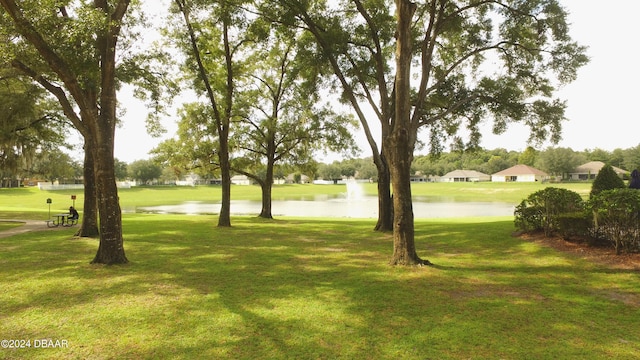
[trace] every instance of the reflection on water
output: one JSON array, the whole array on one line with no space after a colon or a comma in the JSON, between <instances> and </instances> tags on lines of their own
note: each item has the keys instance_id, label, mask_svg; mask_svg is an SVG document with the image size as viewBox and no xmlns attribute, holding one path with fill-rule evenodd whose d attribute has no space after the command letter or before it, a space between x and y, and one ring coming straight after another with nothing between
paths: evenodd
<instances>
[{"instance_id":1,"label":"reflection on water","mask_svg":"<svg viewBox=\"0 0 640 360\"><path fill-rule=\"evenodd\" d=\"M328 217L343 218L377 218L377 197L340 198L320 197L313 200L273 200L272 205L272 216ZM513 204L494 202L463 202L441 201L436 202L414 201L413 206L415 218L441 218L491 216L512 216L515 207ZM165 214L169 213L180 214L219 214L221 204L215 204L190 201L175 205L153 206L134 209L123 209L129 212L139 212ZM231 202L231 215L258 215L261 210L261 201L236 200Z\"/></svg>"}]
</instances>

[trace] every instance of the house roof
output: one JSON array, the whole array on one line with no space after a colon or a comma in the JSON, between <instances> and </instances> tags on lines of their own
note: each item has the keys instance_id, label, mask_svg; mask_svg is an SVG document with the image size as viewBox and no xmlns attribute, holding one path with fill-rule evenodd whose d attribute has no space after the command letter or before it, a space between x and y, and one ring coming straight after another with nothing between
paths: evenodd
<instances>
[{"instance_id":1,"label":"house roof","mask_svg":"<svg viewBox=\"0 0 640 360\"><path fill-rule=\"evenodd\" d=\"M442 176L442 178L472 178L489 177L489 175L473 170L454 170Z\"/></svg>"},{"instance_id":2,"label":"house roof","mask_svg":"<svg viewBox=\"0 0 640 360\"><path fill-rule=\"evenodd\" d=\"M509 168L493 174L491 175L495 176L508 176L527 175L531 175L548 176L548 174L540 170L523 164L519 164Z\"/></svg>"},{"instance_id":3,"label":"house roof","mask_svg":"<svg viewBox=\"0 0 640 360\"><path fill-rule=\"evenodd\" d=\"M592 174L598 173L605 164L604 162L598 161L592 161L579 166L572 172L581 174L588 173L594 173ZM612 166L613 170L618 174L628 173L628 171Z\"/></svg>"}]
</instances>

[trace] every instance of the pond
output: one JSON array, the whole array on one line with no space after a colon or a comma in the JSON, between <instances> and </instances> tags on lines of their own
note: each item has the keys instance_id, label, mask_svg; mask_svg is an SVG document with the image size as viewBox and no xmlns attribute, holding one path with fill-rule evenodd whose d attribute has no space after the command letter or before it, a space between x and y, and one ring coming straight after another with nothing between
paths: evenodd
<instances>
[{"instance_id":1,"label":"pond","mask_svg":"<svg viewBox=\"0 0 640 360\"><path fill-rule=\"evenodd\" d=\"M346 195L342 197L331 198L327 196L319 196L314 199L284 200L272 200L272 215L276 217L281 216L352 218L377 218L377 197L369 196L361 196L354 199ZM495 216L512 216L516 205L500 202L458 202L435 198L433 199L414 199L413 206L415 218L441 218ZM124 209L125 211L134 212L166 214L219 214L221 207L220 203L206 203L195 201L190 201L175 205L170 205L143 207L139 207L135 209ZM261 201L236 200L231 202L231 215L258 215L261 210Z\"/></svg>"}]
</instances>

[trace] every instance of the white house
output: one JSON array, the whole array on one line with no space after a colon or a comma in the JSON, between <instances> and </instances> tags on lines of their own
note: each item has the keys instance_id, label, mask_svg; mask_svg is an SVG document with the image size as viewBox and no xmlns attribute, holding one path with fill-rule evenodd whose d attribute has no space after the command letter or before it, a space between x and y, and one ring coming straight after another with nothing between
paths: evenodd
<instances>
[{"instance_id":1,"label":"white house","mask_svg":"<svg viewBox=\"0 0 640 360\"><path fill-rule=\"evenodd\" d=\"M235 176L231 177L231 183L235 185L250 185L252 184L252 180L248 177L245 175L233 175Z\"/></svg>"},{"instance_id":2,"label":"white house","mask_svg":"<svg viewBox=\"0 0 640 360\"><path fill-rule=\"evenodd\" d=\"M440 182L470 182L491 181L491 176L474 170L454 170L440 177Z\"/></svg>"},{"instance_id":3,"label":"white house","mask_svg":"<svg viewBox=\"0 0 640 360\"><path fill-rule=\"evenodd\" d=\"M605 163L600 161L592 161L581 165L568 174L571 180L592 180L596 177L599 172L605 165ZM618 176L623 177L624 174L628 173L628 171L612 166L614 171Z\"/></svg>"},{"instance_id":4,"label":"white house","mask_svg":"<svg viewBox=\"0 0 640 360\"><path fill-rule=\"evenodd\" d=\"M523 164L519 164L491 175L491 182L529 182L544 181L549 179L549 175L544 172L540 170Z\"/></svg>"}]
</instances>

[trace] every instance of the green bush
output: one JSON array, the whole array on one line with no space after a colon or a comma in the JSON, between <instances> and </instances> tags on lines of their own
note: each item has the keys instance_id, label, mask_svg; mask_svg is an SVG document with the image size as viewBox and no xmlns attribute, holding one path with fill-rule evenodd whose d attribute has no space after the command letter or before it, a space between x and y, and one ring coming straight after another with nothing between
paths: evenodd
<instances>
[{"instance_id":1,"label":"green bush","mask_svg":"<svg viewBox=\"0 0 640 360\"><path fill-rule=\"evenodd\" d=\"M590 194L590 198L598 194L603 191L626 187L624 181L618 176L610 165L605 165L599 172L594 180Z\"/></svg>"},{"instance_id":2,"label":"green bush","mask_svg":"<svg viewBox=\"0 0 640 360\"><path fill-rule=\"evenodd\" d=\"M564 214L572 214L584 212L584 203L579 194L573 191L560 188L548 187L530 195L517 206L514 213L515 219L515 226L519 229L524 231L543 230L546 236L550 236L555 232L560 231L560 216Z\"/></svg>"},{"instance_id":3,"label":"green bush","mask_svg":"<svg viewBox=\"0 0 640 360\"><path fill-rule=\"evenodd\" d=\"M605 190L594 196L589 200L588 206L595 215L594 234L612 243L618 255L623 249L629 251L640 251L640 191L633 189L623 188L621 189Z\"/></svg>"},{"instance_id":4,"label":"green bush","mask_svg":"<svg viewBox=\"0 0 640 360\"><path fill-rule=\"evenodd\" d=\"M566 213L558 215L558 231L563 238L567 240L576 237L583 238L589 236L593 223L593 216L589 213L583 210L582 212Z\"/></svg>"}]
</instances>

